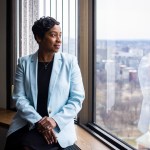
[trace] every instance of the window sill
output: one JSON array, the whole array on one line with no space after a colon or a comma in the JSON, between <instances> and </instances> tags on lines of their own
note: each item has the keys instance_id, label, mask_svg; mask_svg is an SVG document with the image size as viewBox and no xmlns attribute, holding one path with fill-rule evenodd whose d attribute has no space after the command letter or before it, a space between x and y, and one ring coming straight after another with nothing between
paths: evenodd
<instances>
[{"instance_id":1,"label":"window sill","mask_svg":"<svg viewBox=\"0 0 150 150\"><path fill-rule=\"evenodd\" d=\"M110 134L105 131L96 125L92 123L88 123L85 127L85 125L80 125L86 130L97 139L103 143L104 144L111 149L118 150L135 150L134 148L129 145L128 145L122 141Z\"/></svg>"},{"instance_id":2,"label":"window sill","mask_svg":"<svg viewBox=\"0 0 150 150\"><path fill-rule=\"evenodd\" d=\"M99 149L104 150L111 150L110 148L105 145L93 136L88 132L87 133L87 129L86 131L85 128L80 127L82 126L76 125L75 125L77 136L77 140L76 145L82 149L83 150L101 150Z\"/></svg>"}]
</instances>

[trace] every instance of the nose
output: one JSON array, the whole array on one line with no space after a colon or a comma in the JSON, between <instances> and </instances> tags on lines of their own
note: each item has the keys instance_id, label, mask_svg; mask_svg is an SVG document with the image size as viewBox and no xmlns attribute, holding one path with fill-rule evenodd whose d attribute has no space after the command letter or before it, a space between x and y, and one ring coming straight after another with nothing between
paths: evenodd
<instances>
[{"instance_id":1,"label":"nose","mask_svg":"<svg viewBox=\"0 0 150 150\"><path fill-rule=\"evenodd\" d=\"M57 42L61 43L61 37L59 36L57 36Z\"/></svg>"}]
</instances>

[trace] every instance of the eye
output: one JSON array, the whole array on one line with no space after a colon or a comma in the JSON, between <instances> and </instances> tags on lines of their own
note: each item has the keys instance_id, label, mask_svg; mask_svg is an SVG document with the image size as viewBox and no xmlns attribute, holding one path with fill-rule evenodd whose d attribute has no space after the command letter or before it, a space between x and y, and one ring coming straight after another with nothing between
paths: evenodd
<instances>
[{"instance_id":1,"label":"eye","mask_svg":"<svg viewBox=\"0 0 150 150\"><path fill-rule=\"evenodd\" d=\"M54 37L57 35L52 33L51 36Z\"/></svg>"}]
</instances>

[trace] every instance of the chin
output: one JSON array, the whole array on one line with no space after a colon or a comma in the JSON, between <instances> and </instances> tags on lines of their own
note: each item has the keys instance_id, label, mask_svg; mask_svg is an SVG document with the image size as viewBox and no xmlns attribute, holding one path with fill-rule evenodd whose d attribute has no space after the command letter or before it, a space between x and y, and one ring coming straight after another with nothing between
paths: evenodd
<instances>
[{"instance_id":1,"label":"chin","mask_svg":"<svg viewBox=\"0 0 150 150\"><path fill-rule=\"evenodd\" d=\"M56 53L60 50L58 49L54 50L54 52Z\"/></svg>"},{"instance_id":2,"label":"chin","mask_svg":"<svg viewBox=\"0 0 150 150\"><path fill-rule=\"evenodd\" d=\"M56 53L60 50L58 49L54 49L56 50L49 50L50 53Z\"/></svg>"}]
</instances>

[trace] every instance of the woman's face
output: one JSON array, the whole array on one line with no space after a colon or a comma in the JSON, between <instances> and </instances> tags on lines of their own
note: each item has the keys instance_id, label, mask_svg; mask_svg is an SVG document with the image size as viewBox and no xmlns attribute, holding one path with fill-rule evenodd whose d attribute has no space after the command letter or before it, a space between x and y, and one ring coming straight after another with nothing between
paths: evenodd
<instances>
[{"instance_id":1,"label":"woman's face","mask_svg":"<svg viewBox=\"0 0 150 150\"><path fill-rule=\"evenodd\" d=\"M38 39L39 47L39 49L43 50L41 51L54 52L58 52L59 49L61 45L61 36L62 32L61 34L61 29L59 25L54 25L54 27L47 31L42 39Z\"/></svg>"}]
</instances>

